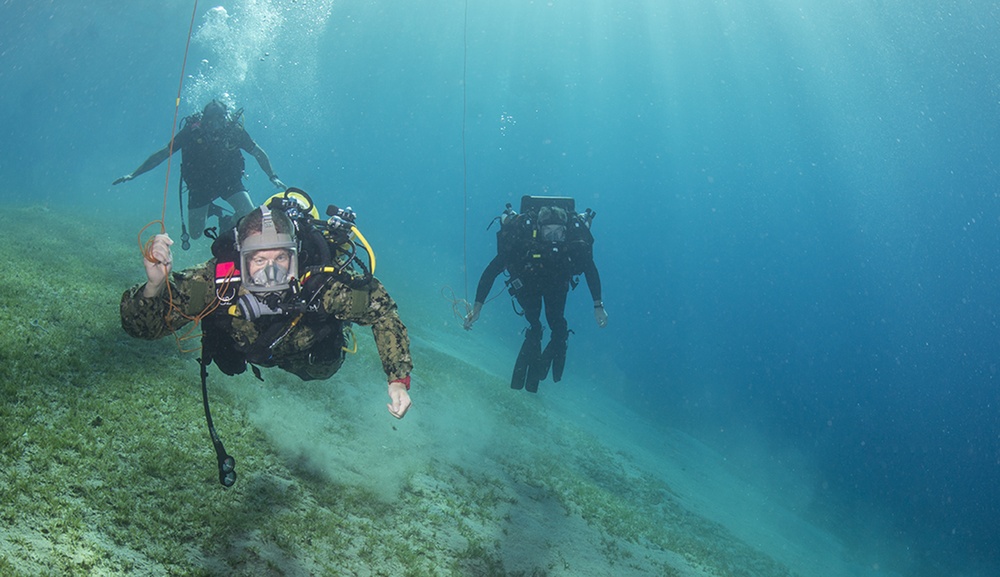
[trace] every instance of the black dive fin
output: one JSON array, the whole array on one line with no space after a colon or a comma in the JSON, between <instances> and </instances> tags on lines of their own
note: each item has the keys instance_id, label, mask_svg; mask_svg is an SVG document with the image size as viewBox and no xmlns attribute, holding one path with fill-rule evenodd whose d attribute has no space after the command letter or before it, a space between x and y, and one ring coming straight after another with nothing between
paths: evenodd
<instances>
[{"instance_id":1,"label":"black dive fin","mask_svg":"<svg viewBox=\"0 0 1000 577\"><path fill-rule=\"evenodd\" d=\"M531 392L536 392L539 379L534 378L532 367L537 363L541 353L540 338L534 336L527 333L514 367L511 383L511 388L516 389L520 389L524 388Z\"/></svg>"},{"instance_id":2,"label":"black dive fin","mask_svg":"<svg viewBox=\"0 0 1000 577\"><path fill-rule=\"evenodd\" d=\"M551 342L532 364L529 370L530 378L537 382L544 380L547 378L552 361L550 354Z\"/></svg>"},{"instance_id":3,"label":"black dive fin","mask_svg":"<svg viewBox=\"0 0 1000 577\"><path fill-rule=\"evenodd\" d=\"M554 382L558 382L561 380L565 366L567 347L564 341L563 344L552 358L552 377Z\"/></svg>"},{"instance_id":4,"label":"black dive fin","mask_svg":"<svg viewBox=\"0 0 1000 577\"><path fill-rule=\"evenodd\" d=\"M562 377L565 365L567 346L567 341L563 339L552 338L546 346L542 356L541 379L546 378L551 365L552 377L554 382L559 382Z\"/></svg>"},{"instance_id":5,"label":"black dive fin","mask_svg":"<svg viewBox=\"0 0 1000 577\"><path fill-rule=\"evenodd\" d=\"M524 388L527 392L533 393L537 392L540 379L537 378L530 369L530 366L526 377Z\"/></svg>"},{"instance_id":6,"label":"black dive fin","mask_svg":"<svg viewBox=\"0 0 1000 577\"><path fill-rule=\"evenodd\" d=\"M528 364L525 360L523 354L518 356L517 360L515 364L510 385L512 389L522 389L525 383L525 379L528 371Z\"/></svg>"}]
</instances>

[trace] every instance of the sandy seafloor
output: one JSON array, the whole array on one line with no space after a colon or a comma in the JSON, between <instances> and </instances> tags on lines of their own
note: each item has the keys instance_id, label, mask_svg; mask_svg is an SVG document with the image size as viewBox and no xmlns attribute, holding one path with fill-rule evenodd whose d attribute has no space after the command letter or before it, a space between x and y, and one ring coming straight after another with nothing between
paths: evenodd
<instances>
[{"instance_id":1,"label":"sandy seafloor","mask_svg":"<svg viewBox=\"0 0 1000 577\"><path fill-rule=\"evenodd\" d=\"M196 354L181 354L172 339L149 343L129 339L119 327L117 306L122 290L142 277L136 235L143 223L123 222L117 215L89 214L42 206L14 206L0 215L0 363L4 397L0 434L0 575L318 575L781 576L852 577L901 574L901 545L848 546L822 527L804 487L808 472L780 469L780 459L768 460L766 474L749 474L700 441L668 426L648 423L601 394L601 385L575 374L557 385L544 381L537 396L509 390L506 377L516 341L496 339L487 329L465 333L434 286L394 293L414 343L413 408L402 422L387 414L384 380L369 331L357 328L362 348L336 377L324 383L303 383L268 369L263 383L248 375L227 379L213 369L210 380L216 426L238 463L239 481L231 490L220 487L202 412ZM181 267L205 255L204 248L176 256Z\"/></svg>"}]
</instances>

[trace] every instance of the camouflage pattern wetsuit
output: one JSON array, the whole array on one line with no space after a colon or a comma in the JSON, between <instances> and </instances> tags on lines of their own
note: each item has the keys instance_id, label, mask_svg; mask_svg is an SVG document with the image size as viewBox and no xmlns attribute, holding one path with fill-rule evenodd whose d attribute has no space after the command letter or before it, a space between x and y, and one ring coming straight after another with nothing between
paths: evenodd
<instances>
[{"instance_id":1,"label":"camouflage pattern wetsuit","mask_svg":"<svg viewBox=\"0 0 1000 577\"><path fill-rule=\"evenodd\" d=\"M371 326L384 370L389 381L406 378L412 369L407 330L397 314L397 306L378 280L374 278L359 290L335 281L325 289L321 298L327 321L312 322L307 318L297 325L271 351L274 361L263 366L278 366L305 379L324 379L336 372L343 360L341 322ZM168 311L168 293L166 289L156 298L145 298L142 294L144 283L124 291L120 306L122 327L130 336L150 340L161 338L190 322L176 310L188 316L197 315L215 302L215 259L203 264L171 275L170 291L175 309ZM225 327L222 337L232 349L245 350L261 335L263 323L276 321L272 316L253 321L237 316L230 316L225 307L220 307L206 319L206 329L210 326ZM325 325L334 325L335 335L323 334Z\"/></svg>"}]
</instances>

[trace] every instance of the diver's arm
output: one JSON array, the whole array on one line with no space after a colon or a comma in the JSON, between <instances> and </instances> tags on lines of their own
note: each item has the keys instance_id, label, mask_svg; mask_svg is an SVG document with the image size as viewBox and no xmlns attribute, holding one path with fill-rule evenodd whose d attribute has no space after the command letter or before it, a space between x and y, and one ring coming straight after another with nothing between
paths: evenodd
<instances>
[{"instance_id":1,"label":"diver's arm","mask_svg":"<svg viewBox=\"0 0 1000 577\"><path fill-rule=\"evenodd\" d=\"M158 278L147 271L148 279L146 283L135 285L123 293L120 304L121 325L127 334L134 337L153 341L173 332L187 323L214 300L214 276L212 267L208 263L176 273L170 271L160 254L159 262L151 265L163 268L166 274ZM169 281L169 291L165 290Z\"/></svg>"},{"instance_id":2,"label":"diver's arm","mask_svg":"<svg viewBox=\"0 0 1000 577\"><path fill-rule=\"evenodd\" d=\"M153 153L137 168L131 173L123 176L115 180L112 184L114 185L131 180L140 175L153 169L169 157L171 153L169 145L162 149Z\"/></svg>"},{"instance_id":3,"label":"diver's arm","mask_svg":"<svg viewBox=\"0 0 1000 577\"><path fill-rule=\"evenodd\" d=\"M136 169L131 173L117 179L112 184L117 184L131 180L140 175L151 170L160 164L174 153L181 149L190 142L192 133L187 125L181 129L165 147L153 153Z\"/></svg>"},{"instance_id":4,"label":"diver's arm","mask_svg":"<svg viewBox=\"0 0 1000 577\"><path fill-rule=\"evenodd\" d=\"M505 265L502 257L498 254L487 266L481 276L478 284L473 308L467 315L464 320L463 329L470 330L479 317L483 306L488 296L497 277L503 272Z\"/></svg>"},{"instance_id":5,"label":"diver's arm","mask_svg":"<svg viewBox=\"0 0 1000 577\"><path fill-rule=\"evenodd\" d=\"M248 149L248 153L255 158L257 162L263 171L268 177L271 182L278 188L283 190L286 188L284 184L275 173L270 162L269 158L266 153L258 144L254 143L252 148Z\"/></svg>"},{"instance_id":6,"label":"diver's arm","mask_svg":"<svg viewBox=\"0 0 1000 577\"><path fill-rule=\"evenodd\" d=\"M463 328L466 330L470 330L479 317L483 306L491 290L496 278L502 273L505 267L503 260L498 254L487 266L482 274L478 284L473 309L465 316Z\"/></svg>"},{"instance_id":7,"label":"diver's arm","mask_svg":"<svg viewBox=\"0 0 1000 577\"><path fill-rule=\"evenodd\" d=\"M503 272L505 265L501 256L497 255L487 266L480 278L477 288L475 299L475 303L485 303L491 290L496 278Z\"/></svg>"},{"instance_id":8,"label":"diver's arm","mask_svg":"<svg viewBox=\"0 0 1000 577\"><path fill-rule=\"evenodd\" d=\"M411 406L411 401L408 393L410 386L410 374L412 367L407 330L399 317L395 304L379 283L377 289L371 292L372 301L375 305L373 312L382 311L382 313L372 325L372 330L382 363L388 381L388 394L392 403L387 404L388 411L395 417L401 420ZM372 282L378 283L377 279Z\"/></svg>"},{"instance_id":9,"label":"diver's arm","mask_svg":"<svg viewBox=\"0 0 1000 577\"><path fill-rule=\"evenodd\" d=\"M588 288L596 305L601 302L602 292L600 276L595 263L591 260L584 268L583 273L585 277Z\"/></svg>"},{"instance_id":10,"label":"diver's arm","mask_svg":"<svg viewBox=\"0 0 1000 577\"><path fill-rule=\"evenodd\" d=\"M401 321L393 303L393 309L387 312L371 325L373 334L385 374L389 382L405 379L410 374L412 367L407 329Z\"/></svg>"},{"instance_id":11,"label":"diver's arm","mask_svg":"<svg viewBox=\"0 0 1000 577\"><path fill-rule=\"evenodd\" d=\"M602 291L600 277L595 263L591 259L584 269L584 273L589 291L591 293L594 304L594 313L596 322L600 328L604 328L608 322L608 316L602 300Z\"/></svg>"},{"instance_id":12,"label":"diver's arm","mask_svg":"<svg viewBox=\"0 0 1000 577\"><path fill-rule=\"evenodd\" d=\"M126 333L133 337L148 340L156 340L172 332L166 318L170 308L168 300L165 294L158 294L154 296L145 296L145 292L148 282L131 287L123 293L120 304L121 326ZM178 275L173 275L171 290L171 295L177 291L175 282ZM182 318L177 318L174 330L188 321Z\"/></svg>"},{"instance_id":13,"label":"diver's arm","mask_svg":"<svg viewBox=\"0 0 1000 577\"><path fill-rule=\"evenodd\" d=\"M160 164L171 155L171 150L169 145L152 154L136 169L132 173L133 178L151 170Z\"/></svg>"},{"instance_id":14,"label":"diver's arm","mask_svg":"<svg viewBox=\"0 0 1000 577\"><path fill-rule=\"evenodd\" d=\"M335 283L323 297L324 310L341 320L371 326L379 354L388 382L388 392L392 402L388 406L389 412L401 419L411 405L408 392L412 367L407 330L399 317L395 303L378 280L373 278L364 288L353 289L341 283Z\"/></svg>"}]
</instances>

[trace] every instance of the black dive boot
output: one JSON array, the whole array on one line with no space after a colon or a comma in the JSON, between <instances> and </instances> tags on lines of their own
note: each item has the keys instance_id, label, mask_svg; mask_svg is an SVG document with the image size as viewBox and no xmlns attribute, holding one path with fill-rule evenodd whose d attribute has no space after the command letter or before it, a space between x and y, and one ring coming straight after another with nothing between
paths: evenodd
<instances>
[{"instance_id":1,"label":"black dive boot","mask_svg":"<svg viewBox=\"0 0 1000 577\"><path fill-rule=\"evenodd\" d=\"M551 364L553 382L559 382L562 377L565 365L567 346L568 332L560 334L553 333L541 356L544 372L541 378L544 379L547 375Z\"/></svg>"},{"instance_id":2,"label":"black dive boot","mask_svg":"<svg viewBox=\"0 0 1000 577\"><path fill-rule=\"evenodd\" d=\"M516 389L520 389L524 388L531 392L536 392L539 379L533 377L531 367L536 364L541 354L541 330L533 331L532 329L528 329L517 359L514 368L511 383L511 388Z\"/></svg>"}]
</instances>

